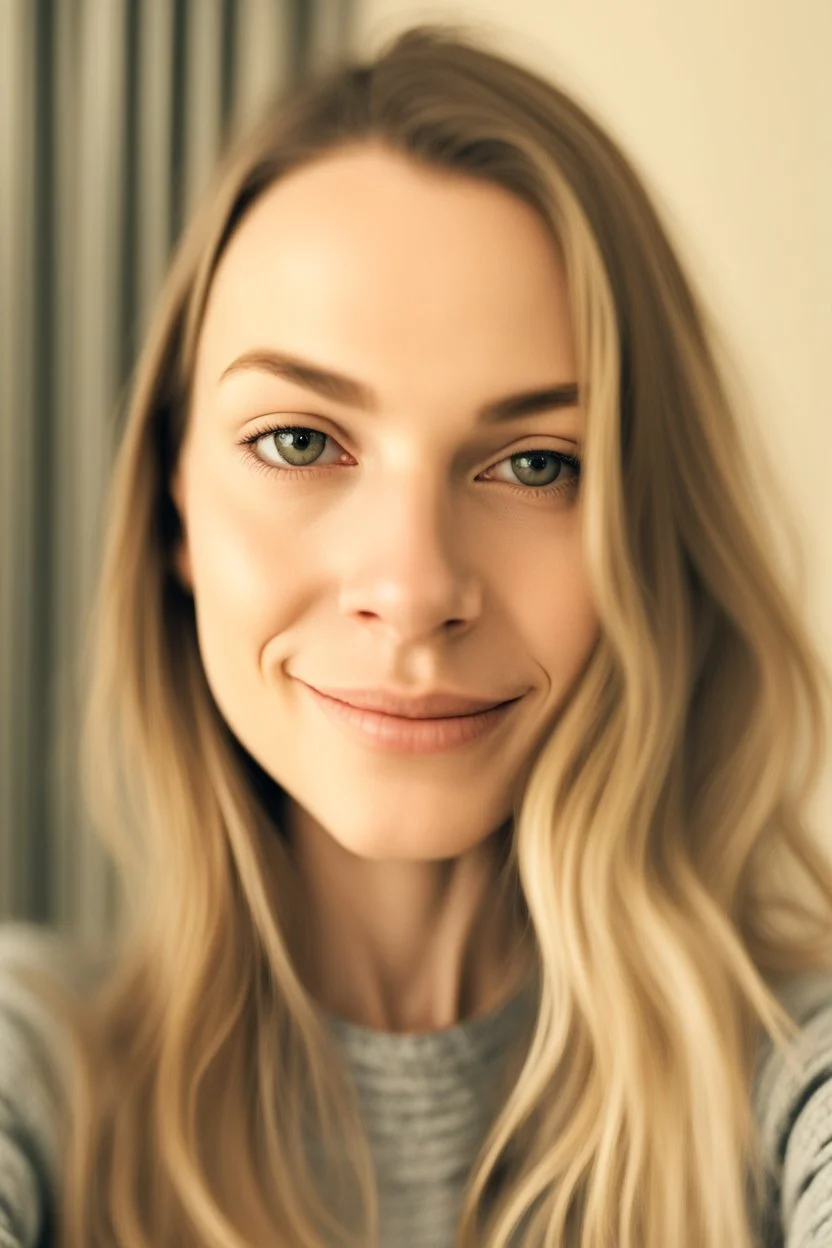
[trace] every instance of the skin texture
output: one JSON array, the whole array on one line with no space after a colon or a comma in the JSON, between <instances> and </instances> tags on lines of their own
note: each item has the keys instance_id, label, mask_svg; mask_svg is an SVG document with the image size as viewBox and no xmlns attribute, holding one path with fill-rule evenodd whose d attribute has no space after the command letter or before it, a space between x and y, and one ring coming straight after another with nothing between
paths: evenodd
<instances>
[{"instance_id":1,"label":"skin texture","mask_svg":"<svg viewBox=\"0 0 832 1248\"><path fill-rule=\"evenodd\" d=\"M599 627L582 559L580 492L563 485L576 475L555 459L519 465L509 457L534 450L579 455L584 419L580 404L488 425L478 424L478 408L501 397L576 380L566 279L559 251L534 211L499 187L419 167L402 156L368 144L327 156L269 188L245 216L218 265L200 335L189 427L171 488L186 534L177 555L177 573L194 594L200 648L210 688L234 734L288 795L284 821L298 867L306 939L297 954L307 985L324 1007L357 1023L395 1031L443 1028L498 1005L523 968L514 953L516 921L497 897L498 830L507 828L517 779L595 643ZM315 686L395 688L413 694L441 689L492 699L524 696L495 731L465 746L432 753L379 753L332 723L298 679ZM377 393L378 410L371 414L260 370L223 371L252 348L282 350L360 380ZM305 457L269 436L246 448L240 441L273 421L322 431L304 453L311 466L284 475L279 450L297 466Z\"/></svg>"}]
</instances>

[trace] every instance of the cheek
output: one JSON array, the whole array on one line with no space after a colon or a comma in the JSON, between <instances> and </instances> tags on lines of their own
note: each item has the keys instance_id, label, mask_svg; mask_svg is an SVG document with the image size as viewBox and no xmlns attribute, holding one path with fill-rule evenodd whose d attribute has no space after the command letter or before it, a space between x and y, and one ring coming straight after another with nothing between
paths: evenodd
<instances>
[{"instance_id":1,"label":"cheek","mask_svg":"<svg viewBox=\"0 0 832 1248\"><path fill-rule=\"evenodd\" d=\"M563 687L578 671L597 640L600 624L584 561L579 536L574 532L568 538L552 539L544 548L529 549L512 574L518 579L510 600L516 603L518 629L526 640L528 649L548 675L555 689Z\"/></svg>"},{"instance_id":2,"label":"cheek","mask_svg":"<svg viewBox=\"0 0 832 1248\"><path fill-rule=\"evenodd\" d=\"M231 496L219 490L207 490L199 496L192 494L189 510L189 543L199 637L206 669L225 670L231 666L255 668L262 646L273 636L290 625L309 596L316 564L307 535L301 540L296 526L279 522L272 509L267 518L245 493Z\"/></svg>"}]
</instances>

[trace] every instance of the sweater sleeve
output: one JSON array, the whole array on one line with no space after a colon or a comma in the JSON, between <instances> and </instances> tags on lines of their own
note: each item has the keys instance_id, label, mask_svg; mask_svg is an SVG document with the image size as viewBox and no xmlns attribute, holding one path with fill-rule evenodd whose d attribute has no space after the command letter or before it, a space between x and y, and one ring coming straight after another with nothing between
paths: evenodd
<instances>
[{"instance_id":1,"label":"sweater sleeve","mask_svg":"<svg viewBox=\"0 0 832 1248\"><path fill-rule=\"evenodd\" d=\"M70 965L70 956L57 934L31 924L7 923L0 925L0 1248L40 1248L50 1234L59 1149L60 1096L60 1042L46 1008L14 974L18 967L41 967L62 970Z\"/></svg>"},{"instance_id":2,"label":"sweater sleeve","mask_svg":"<svg viewBox=\"0 0 832 1248\"><path fill-rule=\"evenodd\" d=\"M8 1003L5 992L0 1000L0 1248L36 1248L45 1219L49 1190L46 1156L49 1151L50 1109L44 1102L42 1083L32 1056L31 1041L26 1024Z\"/></svg>"},{"instance_id":3,"label":"sweater sleeve","mask_svg":"<svg viewBox=\"0 0 832 1248\"><path fill-rule=\"evenodd\" d=\"M775 1243L783 1248L832 1248L832 974L817 973L801 976L782 998L801 1028L785 1054L776 1050L768 1039L756 1082L755 1093L764 1150L769 1171L773 1221L778 1230Z\"/></svg>"}]
</instances>

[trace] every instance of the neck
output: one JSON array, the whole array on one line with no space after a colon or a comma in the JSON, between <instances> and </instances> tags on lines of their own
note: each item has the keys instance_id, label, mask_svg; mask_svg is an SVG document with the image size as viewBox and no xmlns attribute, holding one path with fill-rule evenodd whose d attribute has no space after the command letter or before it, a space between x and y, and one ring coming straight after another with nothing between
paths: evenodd
<instances>
[{"instance_id":1,"label":"neck","mask_svg":"<svg viewBox=\"0 0 832 1248\"><path fill-rule=\"evenodd\" d=\"M352 854L298 808L288 810L286 823L297 880L294 957L309 992L325 1010L347 1021L382 1031L413 1032L443 1029L492 1010L520 987L530 970L530 944L509 877L504 874L508 830L505 826L458 858L440 861L371 861Z\"/></svg>"}]
</instances>

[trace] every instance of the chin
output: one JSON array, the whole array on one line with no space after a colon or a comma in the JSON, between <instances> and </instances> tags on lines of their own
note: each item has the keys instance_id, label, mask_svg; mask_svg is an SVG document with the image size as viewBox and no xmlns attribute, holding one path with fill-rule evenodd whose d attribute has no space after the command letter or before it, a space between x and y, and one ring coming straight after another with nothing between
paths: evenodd
<instances>
[{"instance_id":1,"label":"chin","mask_svg":"<svg viewBox=\"0 0 832 1248\"><path fill-rule=\"evenodd\" d=\"M457 858L480 843L483 837L437 837L434 827L404 831L400 828L380 828L377 833L368 831L366 824L353 835L346 831L330 831L330 835L349 853L369 861L439 861Z\"/></svg>"}]
</instances>

